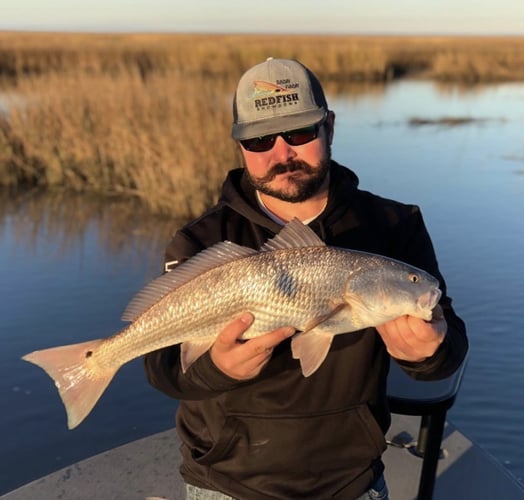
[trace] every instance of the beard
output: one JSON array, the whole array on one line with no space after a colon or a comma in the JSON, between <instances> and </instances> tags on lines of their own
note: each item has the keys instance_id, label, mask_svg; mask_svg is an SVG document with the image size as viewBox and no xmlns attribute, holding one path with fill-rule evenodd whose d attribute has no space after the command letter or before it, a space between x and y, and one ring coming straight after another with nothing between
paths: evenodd
<instances>
[{"instance_id":1,"label":"beard","mask_svg":"<svg viewBox=\"0 0 524 500\"><path fill-rule=\"evenodd\" d=\"M257 190L262 193L286 202L296 203L305 201L317 193L328 175L331 163L331 158L329 153L319 163L316 167L302 160L292 160L286 163L280 163L276 164L262 177L253 177L246 167L245 171L252 186ZM280 174L289 173L291 174L295 172L302 174L297 176L290 175L288 178L288 187L284 189L271 186L271 182Z\"/></svg>"}]
</instances>

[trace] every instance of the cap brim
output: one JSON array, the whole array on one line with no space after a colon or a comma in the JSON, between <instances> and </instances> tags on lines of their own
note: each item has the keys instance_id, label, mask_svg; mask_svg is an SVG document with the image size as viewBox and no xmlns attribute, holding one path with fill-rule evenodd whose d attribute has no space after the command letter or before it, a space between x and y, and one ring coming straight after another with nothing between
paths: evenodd
<instances>
[{"instance_id":1,"label":"cap brim","mask_svg":"<svg viewBox=\"0 0 524 500\"><path fill-rule=\"evenodd\" d=\"M245 123L239 123L233 124L232 131L232 137L236 140L241 140L264 136L270 134L297 129L318 123L326 116L326 109L314 109L294 114L290 114L272 117L257 121Z\"/></svg>"}]
</instances>

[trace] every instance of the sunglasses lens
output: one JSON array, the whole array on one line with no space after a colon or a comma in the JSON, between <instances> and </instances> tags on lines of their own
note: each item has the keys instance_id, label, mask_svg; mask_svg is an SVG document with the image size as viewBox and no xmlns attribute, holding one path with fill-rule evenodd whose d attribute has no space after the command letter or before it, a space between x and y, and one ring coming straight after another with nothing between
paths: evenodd
<instances>
[{"instance_id":1,"label":"sunglasses lens","mask_svg":"<svg viewBox=\"0 0 524 500\"><path fill-rule=\"evenodd\" d=\"M318 132L318 128L315 124L311 126L284 133L283 135L286 141L289 145L296 146L302 145L312 141L317 138Z\"/></svg>"},{"instance_id":2,"label":"sunglasses lens","mask_svg":"<svg viewBox=\"0 0 524 500\"><path fill-rule=\"evenodd\" d=\"M275 142L276 135L274 134L268 135L239 141L246 150L253 152L264 152L270 150L273 146Z\"/></svg>"}]
</instances>

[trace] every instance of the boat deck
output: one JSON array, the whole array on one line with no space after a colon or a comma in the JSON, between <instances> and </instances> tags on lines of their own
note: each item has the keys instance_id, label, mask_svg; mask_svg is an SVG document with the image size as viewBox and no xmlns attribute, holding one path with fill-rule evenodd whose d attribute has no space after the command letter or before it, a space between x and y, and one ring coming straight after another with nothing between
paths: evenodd
<instances>
[{"instance_id":1,"label":"boat deck","mask_svg":"<svg viewBox=\"0 0 524 500\"><path fill-rule=\"evenodd\" d=\"M0 497L1 500L32 500L36 499L87 500L97 499L104 500L184 500L184 485L177 471L180 462L179 443L175 430L169 430L124 445L64 468L15 490ZM492 500L504 498L515 500L524 500L524 487L498 462L448 423L445 428L442 445L443 453L439 461L433 499L438 500L457 500L461 499ZM422 460L410 451L409 444L417 439L420 417L415 416L393 415L393 422L387 438L397 444L389 446L384 455L387 481L391 500L415 500L417 493Z\"/></svg>"}]
</instances>

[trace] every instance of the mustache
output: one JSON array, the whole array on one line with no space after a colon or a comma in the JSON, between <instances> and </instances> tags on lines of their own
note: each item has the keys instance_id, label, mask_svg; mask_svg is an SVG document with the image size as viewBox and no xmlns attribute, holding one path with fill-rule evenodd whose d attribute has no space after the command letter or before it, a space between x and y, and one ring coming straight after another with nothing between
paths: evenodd
<instances>
[{"instance_id":1,"label":"mustache","mask_svg":"<svg viewBox=\"0 0 524 500\"><path fill-rule=\"evenodd\" d=\"M281 163L275 164L262 178L256 179L260 182L265 183L271 182L277 175L299 171L309 174L315 173L315 169L311 167L308 163L300 160L292 160L286 163Z\"/></svg>"}]
</instances>

